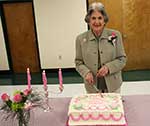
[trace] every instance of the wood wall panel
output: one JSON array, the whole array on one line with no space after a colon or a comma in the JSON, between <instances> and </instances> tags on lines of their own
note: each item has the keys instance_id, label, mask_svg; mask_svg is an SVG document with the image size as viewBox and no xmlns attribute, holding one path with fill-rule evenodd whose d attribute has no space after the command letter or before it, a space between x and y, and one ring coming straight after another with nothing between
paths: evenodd
<instances>
[{"instance_id":1,"label":"wood wall panel","mask_svg":"<svg viewBox=\"0 0 150 126\"><path fill-rule=\"evenodd\" d=\"M146 0L88 0L90 5L93 2L102 2L104 5L108 14L110 19L107 25L107 27L116 29L118 30L122 33L125 50L128 58L126 66L124 70L128 70L145 69L150 69L150 57L149 55L150 51L149 47L150 49L150 1Z\"/></svg>"},{"instance_id":2,"label":"wood wall panel","mask_svg":"<svg viewBox=\"0 0 150 126\"><path fill-rule=\"evenodd\" d=\"M7 3L3 4L4 14L6 22L8 38L9 48L10 48L10 52L12 63L13 72L18 73L22 73L26 72L27 67L29 67L32 73L33 72L38 72L40 71L40 67L39 63L37 47L35 33L34 25L34 21L32 7L32 3L30 2L24 2L22 3Z\"/></svg>"},{"instance_id":3,"label":"wood wall panel","mask_svg":"<svg viewBox=\"0 0 150 126\"><path fill-rule=\"evenodd\" d=\"M137 0L123 0L123 32L126 36L126 38L124 38L126 52L128 57L128 61L126 67L127 70L142 69L150 69L150 55L149 57L150 49L149 51L150 45L150 5L150 1L143 0L145 1Z\"/></svg>"}]
</instances>

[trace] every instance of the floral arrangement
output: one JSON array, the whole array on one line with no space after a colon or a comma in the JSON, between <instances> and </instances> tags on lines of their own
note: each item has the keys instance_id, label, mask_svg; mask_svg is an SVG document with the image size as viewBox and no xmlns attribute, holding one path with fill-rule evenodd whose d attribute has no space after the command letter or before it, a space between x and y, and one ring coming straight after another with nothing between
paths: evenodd
<instances>
[{"instance_id":1,"label":"floral arrangement","mask_svg":"<svg viewBox=\"0 0 150 126\"><path fill-rule=\"evenodd\" d=\"M15 91L13 95L13 99L11 100L9 95L7 93L3 93L1 96L1 98L3 102L3 103L0 109L1 110L5 113L6 116L3 118L6 120L10 117L14 119L17 118L18 120L18 122L19 126L27 126L30 118L30 109L35 106L39 106L42 107L42 98L39 93L35 91L34 93L32 90L33 89L25 89L24 91L20 91L20 90Z\"/></svg>"},{"instance_id":2,"label":"floral arrangement","mask_svg":"<svg viewBox=\"0 0 150 126\"><path fill-rule=\"evenodd\" d=\"M111 42L115 47L115 44L117 37L115 32L112 32L110 36L108 38L108 42Z\"/></svg>"},{"instance_id":3,"label":"floral arrangement","mask_svg":"<svg viewBox=\"0 0 150 126\"><path fill-rule=\"evenodd\" d=\"M32 90L31 85L31 79L30 70L31 69L27 68L27 76L28 88L22 91L20 90L15 91L12 99L10 97L7 93L3 93L1 96L2 102L3 100L2 106L0 106L0 110L3 111L4 115L5 115L4 118L6 121L9 117L15 120L17 117L19 126L28 126L30 118L30 110L34 107L39 107L45 110L43 111L48 113L51 108L49 104L49 93L47 83L47 79L46 75L45 70L42 72L42 76L44 88L44 93L43 91L41 95L38 91ZM58 93L62 93L63 89L64 89L63 85L63 81L61 68L60 67L58 74L59 72L59 88L60 92ZM52 93L54 93L53 91Z\"/></svg>"}]
</instances>

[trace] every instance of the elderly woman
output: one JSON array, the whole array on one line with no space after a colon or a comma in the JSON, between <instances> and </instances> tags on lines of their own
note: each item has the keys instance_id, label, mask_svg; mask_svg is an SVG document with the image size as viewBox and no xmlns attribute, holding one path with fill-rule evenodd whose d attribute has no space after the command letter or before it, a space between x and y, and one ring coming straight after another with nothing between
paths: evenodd
<instances>
[{"instance_id":1,"label":"elderly woman","mask_svg":"<svg viewBox=\"0 0 150 126\"><path fill-rule=\"evenodd\" d=\"M118 31L111 29L105 28L105 26L109 19L104 7L105 6L101 3L94 3L89 6L89 8L87 14L85 17L85 22L89 24L90 30L87 31L77 36L76 41L76 54L75 61L76 69L79 73L84 79L85 86L87 93L106 92L111 92L120 93L120 88L122 84L122 80L121 71L124 67L126 63L126 56L123 45L121 35Z\"/></svg>"}]
</instances>

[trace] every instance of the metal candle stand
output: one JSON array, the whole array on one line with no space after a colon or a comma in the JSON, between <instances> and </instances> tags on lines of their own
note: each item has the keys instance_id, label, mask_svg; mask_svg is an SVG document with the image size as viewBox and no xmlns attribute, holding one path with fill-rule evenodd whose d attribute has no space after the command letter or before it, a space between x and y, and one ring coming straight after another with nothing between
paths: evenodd
<instances>
[{"instance_id":1,"label":"metal candle stand","mask_svg":"<svg viewBox=\"0 0 150 126\"><path fill-rule=\"evenodd\" d=\"M44 112L49 112L50 110L51 109L52 109L49 104L49 97L48 86L44 87L44 98L45 96L44 102L46 106L46 109L45 107Z\"/></svg>"},{"instance_id":2,"label":"metal candle stand","mask_svg":"<svg viewBox=\"0 0 150 126\"><path fill-rule=\"evenodd\" d=\"M48 86L47 86L45 87L44 88L44 101L45 107L44 108L44 112L49 112L52 108L49 104L49 95ZM61 94L63 90L63 87L59 87L59 91L61 92L57 92L49 91L53 94Z\"/></svg>"}]
</instances>

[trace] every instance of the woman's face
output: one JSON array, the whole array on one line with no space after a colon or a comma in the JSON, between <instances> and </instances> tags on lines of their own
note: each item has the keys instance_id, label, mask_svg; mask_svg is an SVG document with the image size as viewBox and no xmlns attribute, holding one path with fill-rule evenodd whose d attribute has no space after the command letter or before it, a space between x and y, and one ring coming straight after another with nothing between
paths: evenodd
<instances>
[{"instance_id":1,"label":"woman's face","mask_svg":"<svg viewBox=\"0 0 150 126\"><path fill-rule=\"evenodd\" d=\"M100 35L105 25L104 18L102 14L98 11L96 10L97 11L93 11L90 17L89 24L89 25L92 30L96 35Z\"/></svg>"}]
</instances>

